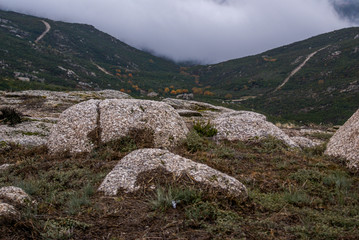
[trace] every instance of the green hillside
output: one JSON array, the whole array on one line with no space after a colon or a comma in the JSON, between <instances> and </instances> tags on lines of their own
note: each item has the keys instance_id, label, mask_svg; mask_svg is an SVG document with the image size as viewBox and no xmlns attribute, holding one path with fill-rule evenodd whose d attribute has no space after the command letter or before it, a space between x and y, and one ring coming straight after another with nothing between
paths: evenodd
<instances>
[{"instance_id":1,"label":"green hillside","mask_svg":"<svg viewBox=\"0 0 359 240\"><path fill-rule=\"evenodd\" d=\"M200 76L200 84L204 86L209 85L216 89L215 94L231 100L235 99L238 104L247 108L252 108L283 119L321 123L322 122L342 123L350 117L359 106L359 28L348 28L314 37L307 40L295 43L265 52L260 54L213 65L192 67L192 73ZM292 71L302 64L308 55L318 51L297 73L293 75L283 87L276 91L274 90L282 84Z\"/></svg>"},{"instance_id":2,"label":"green hillside","mask_svg":"<svg viewBox=\"0 0 359 240\"><path fill-rule=\"evenodd\" d=\"M152 91L157 92L160 97L173 97L182 92L194 93L195 99L219 104L225 101L234 108L254 109L279 120L292 120L306 122L341 124L350 117L359 106L359 28L348 28L321 35L262 53L213 65L182 67L173 62L136 49L88 25L59 22L25 15L12 12L0 11L0 90L46 89L57 90L74 90L79 89L94 90L107 88L121 90L135 96L142 96ZM51 27L50 31L36 44L36 39L45 31L44 19ZM303 65L280 89L276 90L292 72L292 71Z\"/></svg>"},{"instance_id":3,"label":"green hillside","mask_svg":"<svg viewBox=\"0 0 359 240\"><path fill-rule=\"evenodd\" d=\"M34 41L46 30L42 19L12 12L0 11L0 62L1 76L0 89L7 90L15 90L31 88L70 89L102 89L106 88L123 89L136 95L151 88L156 90L165 88L167 84L176 86L178 82L185 83L189 78L179 74L179 67L171 61L160 58L136 49L100 31L89 25L79 24L72 24L44 19L51 27L50 31L38 43ZM14 81L21 78L24 82ZM26 82L23 78L31 81Z\"/></svg>"}]
</instances>

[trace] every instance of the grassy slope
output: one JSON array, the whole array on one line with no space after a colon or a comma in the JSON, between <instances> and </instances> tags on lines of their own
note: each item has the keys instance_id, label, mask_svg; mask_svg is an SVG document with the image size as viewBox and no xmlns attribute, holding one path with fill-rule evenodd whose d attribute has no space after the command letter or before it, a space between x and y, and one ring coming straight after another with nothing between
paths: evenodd
<instances>
[{"instance_id":1,"label":"grassy slope","mask_svg":"<svg viewBox=\"0 0 359 240\"><path fill-rule=\"evenodd\" d=\"M135 194L122 194L114 198L95 193L96 189L107 174L124 155L137 148L144 147L143 143L129 139L98 148L89 154L73 156L50 156L43 147L28 149L14 146L0 155L0 164L12 162L15 166L0 176L0 186L14 185L24 188L38 203L37 207L23 209L24 215L17 225L10 224L0 225L0 234L3 238L58 239L102 239L104 235L109 239L140 239L145 238L170 239L357 239L359 235L359 176L349 172L336 160L322 156L323 147L308 149L302 152L287 149L282 143L270 138L262 141L256 140L245 142L221 142L217 145L209 138L202 138L194 134L190 134L188 140L174 152L222 171L238 179L248 187L249 197L244 203L227 199L223 196L204 192L199 187L188 182L174 182L172 177L150 178L146 180L157 182L157 190L140 192ZM171 200L180 200L176 208L172 208Z\"/></svg>"},{"instance_id":2,"label":"grassy slope","mask_svg":"<svg viewBox=\"0 0 359 240\"><path fill-rule=\"evenodd\" d=\"M204 101L220 102L229 94L235 99L247 96L256 96L257 98L241 102L239 108L254 109L278 119L308 122L341 124L352 115L359 105L359 38L354 39L359 33L359 28L348 28L318 36L269 51L261 54L207 66L197 66L190 68L181 68L172 62L137 50L110 36L88 25L66 23L47 20L53 28L36 46L33 42L45 29L39 18L9 12L0 11L0 18L11 20L9 25L22 30L23 40L4 27L0 27L0 50L3 56L0 60L5 67L0 67L0 90L46 89L61 90L110 88L115 89L124 89L136 97L153 90L165 97L176 95L164 91L166 87L174 86L169 90L200 88L201 94L195 94L197 99ZM281 90L273 93L273 91L305 58L308 54L329 45L329 47L315 55ZM28 83L14 80L15 71L29 74L38 78ZM98 69L93 62L104 68L114 76L109 76ZM74 71L77 75L69 74L58 66ZM207 91L215 96L202 94ZM340 55L334 55L339 51Z\"/></svg>"},{"instance_id":3,"label":"grassy slope","mask_svg":"<svg viewBox=\"0 0 359 240\"><path fill-rule=\"evenodd\" d=\"M355 38L359 32L359 28L349 28L314 37L306 40L282 47L257 55L208 66L199 66L192 69L193 73L201 76L201 84L210 85L216 89L217 96L223 96L229 93L236 99L246 96L257 96L257 99L241 102L245 107L250 108L287 119L310 122L342 123L352 115L359 105L359 51L354 50L359 46L359 38ZM311 53L326 46L330 46L319 52L295 75L289 81L282 89L273 94L273 90L282 83L285 78ZM357 87L346 92L350 85Z\"/></svg>"},{"instance_id":4,"label":"grassy slope","mask_svg":"<svg viewBox=\"0 0 359 240\"><path fill-rule=\"evenodd\" d=\"M179 74L179 67L171 61L160 58L136 49L88 25L80 24L73 24L49 20L45 20L51 25L51 30L38 44L34 44L35 39L44 31L44 25L39 18L29 16L11 12L0 11L0 18L12 21L4 24L21 30L20 34L11 32L8 28L0 27L0 48L4 55L2 59L8 66L1 71L1 89L9 89L18 90L15 85L21 85L20 82L10 84L10 80L14 80L14 71L28 73L45 80L45 84L38 83L32 81L26 85L32 85L32 88L37 88L41 85L51 88L50 84L57 85L71 89L84 88L78 82L90 84L89 88L107 88L132 90L136 95L140 92L131 85L138 85L140 89L145 90L169 87L171 85L178 86L185 86L189 78ZM94 62L109 72L114 76L108 75L100 71L93 63ZM57 66L74 71L77 76L68 74ZM116 73L122 74L116 77ZM128 76L131 72L132 77ZM23 36L21 38L15 35Z\"/></svg>"}]
</instances>

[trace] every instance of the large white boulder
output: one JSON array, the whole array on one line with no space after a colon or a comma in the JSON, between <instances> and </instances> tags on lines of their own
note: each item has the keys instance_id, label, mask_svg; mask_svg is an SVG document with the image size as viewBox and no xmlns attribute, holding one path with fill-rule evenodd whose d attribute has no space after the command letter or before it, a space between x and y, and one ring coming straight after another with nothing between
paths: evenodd
<instances>
[{"instance_id":1,"label":"large white boulder","mask_svg":"<svg viewBox=\"0 0 359 240\"><path fill-rule=\"evenodd\" d=\"M291 140L289 136L276 126L274 124L267 121L265 116L261 114L253 112L245 111L231 111L233 112L224 113L219 116L212 121L212 123L218 131L216 138L220 140L224 140L225 139L231 141L238 140L243 141L248 140L254 137L264 138L265 137L272 136L278 139L284 141L288 145L292 147L299 147L295 142Z\"/></svg>"},{"instance_id":2,"label":"large white boulder","mask_svg":"<svg viewBox=\"0 0 359 240\"><path fill-rule=\"evenodd\" d=\"M71 107L66 110L60 115L59 120L55 126L51 129L49 139L47 143L48 148L52 152L64 152L68 151L72 153L79 152L88 152L92 150L95 146L93 141L89 136L90 133L95 132L98 124L98 112L99 108L100 100L90 100L88 101L79 103Z\"/></svg>"},{"instance_id":3,"label":"large white boulder","mask_svg":"<svg viewBox=\"0 0 359 240\"><path fill-rule=\"evenodd\" d=\"M96 100L90 100L76 105L64 111L61 115L58 122L51 131L47 146L48 146L51 152L62 152L66 151L73 152L90 152L99 142L104 143L124 137L134 131L141 131L145 130L153 136L147 136L153 138L153 147L164 148L171 148L178 144L181 140L186 138L188 130L183 120L171 106L162 102L130 99L109 99L104 101Z\"/></svg>"},{"instance_id":4,"label":"large white boulder","mask_svg":"<svg viewBox=\"0 0 359 240\"><path fill-rule=\"evenodd\" d=\"M175 146L182 140L186 138L188 131L186 124L176 111L170 106L162 102L154 101L127 99L122 100L105 100L100 103L100 117L101 139L102 142L106 142L126 136L130 130L137 129L142 130L146 129L153 133L153 146L160 148L170 148Z\"/></svg>"},{"instance_id":5,"label":"large white boulder","mask_svg":"<svg viewBox=\"0 0 359 240\"><path fill-rule=\"evenodd\" d=\"M137 182L138 178L141 173L151 174L153 179L160 178L163 176L156 175L156 170L163 170L166 172L173 173L174 177L188 176L196 182L207 186L214 189L219 189L225 192L230 196L240 198L247 198L247 190L245 186L236 179L212 168L204 164L201 164L174 154L166 150L156 149L140 149L133 152L124 157L106 177L100 186L98 190L108 195L112 196L117 195L120 190L124 190L126 192L134 192L138 190L142 187L151 187L149 186L142 186Z\"/></svg>"},{"instance_id":6,"label":"large white boulder","mask_svg":"<svg viewBox=\"0 0 359 240\"><path fill-rule=\"evenodd\" d=\"M359 110L357 110L347 122L337 130L335 134L331 137L327 146L325 153L327 155L343 158L347 160L347 164L348 168L354 171L359 171Z\"/></svg>"}]
</instances>

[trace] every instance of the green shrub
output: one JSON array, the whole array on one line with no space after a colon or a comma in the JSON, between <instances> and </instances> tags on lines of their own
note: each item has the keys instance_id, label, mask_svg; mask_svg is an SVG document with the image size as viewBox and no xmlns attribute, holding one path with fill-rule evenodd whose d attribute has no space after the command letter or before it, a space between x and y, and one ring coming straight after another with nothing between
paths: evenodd
<instances>
[{"instance_id":1,"label":"green shrub","mask_svg":"<svg viewBox=\"0 0 359 240\"><path fill-rule=\"evenodd\" d=\"M206 123L199 121L197 121L194 125L193 127L196 132L201 136L208 137L212 137L216 135L218 131L217 130L214 126L211 125L210 121L209 121Z\"/></svg>"},{"instance_id":2,"label":"green shrub","mask_svg":"<svg viewBox=\"0 0 359 240\"><path fill-rule=\"evenodd\" d=\"M1 114L0 115L0 120L1 120L5 123L9 124L10 125L14 125L22 122L22 114L18 112L18 111L13 108L9 107L4 107L0 109Z\"/></svg>"},{"instance_id":3,"label":"green shrub","mask_svg":"<svg viewBox=\"0 0 359 240\"><path fill-rule=\"evenodd\" d=\"M196 131L191 131L187 136L186 140L185 140L184 144L189 152L193 153L198 151L205 150L206 148L206 143L204 139L198 135Z\"/></svg>"},{"instance_id":4,"label":"green shrub","mask_svg":"<svg viewBox=\"0 0 359 240\"><path fill-rule=\"evenodd\" d=\"M149 203L154 210L159 210L164 211L171 207L176 209L177 205L183 206L194 203L200 201L201 197L201 194L193 189L189 188L174 188L170 186L166 190L162 187L158 187L155 194L154 198L149 201Z\"/></svg>"},{"instance_id":5,"label":"green shrub","mask_svg":"<svg viewBox=\"0 0 359 240\"><path fill-rule=\"evenodd\" d=\"M322 144L312 147L308 148L304 148L303 150L305 154L309 157L321 156L323 155L325 150L326 150L326 146L327 144L325 143L323 144Z\"/></svg>"},{"instance_id":6,"label":"green shrub","mask_svg":"<svg viewBox=\"0 0 359 240\"><path fill-rule=\"evenodd\" d=\"M324 141L328 141L333 135L333 133L329 133L317 132L313 132L315 133L308 134L306 135L313 137Z\"/></svg>"},{"instance_id":7,"label":"green shrub","mask_svg":"<svg viewBox=\"0 0 359 240\"><path fill-rule=\"evenodd\" d=\"M46 221L43 228L44 232L40 235L45 239L71 239L75 229L86 229L90 227L90 225L85 223L81 222L68 218L63 218L61 219L51 219Z\"/></svg>"},{"instance_id":8,"label":"green shrub","mask_svg":"<svg viewBox=\"0 0 359 240\"><path fill-rule=\"evenodd\" d=\"M288 147L285 143L285 142L270 135L265 138L261 139L261 138L256 139L256 138L253 139L255 144L258 145L253 148L253 149L257 151L259 153L268 153L283 152L288 149Z\"/></svg>"},{"instance_id":9,"label":"green shrub","mask_svg":"<svg viewBox=\"0 0 359 240\"><path fill-rule=\"evenodd\" d=\"M310 196L303 191L299 190L295 190L293 191L292 191L285 193L284 198L285 201L296 206L300 206L307 205L311 202L311 200Z\"/></svg>"},{"instance_id":10,"label":"green shrub","mask_svg":"<svg viewBox=\"0 0 359 240\"><path fill-rule=\"evenodd\" d=\"M217 219L218 211L218 206L214 205L213 203L207 202L198 202L198 203L191 205L187 208L185 213L186 215L186 219L188 219L191 226L199 226L203 225L205 221L213 221Z\"/></svg>"},{"instance_id":11,"label":"green shrub","mask_svg":"<svg viewBox=\"0 0 359 240\"><path fill-rule=\"evenodd\" d=\"M82 191L71 194L69 199L67 203L68 212L73 215L79 212L80 211L82 206L89 206L91 203L90 197L94 194L95 191L93 187L89 184L87 184L82 190Z\"/></svg>"},{"instance_id":12,"label":"green shrub","mask_svg":"<svg viewBox=\"0 0 359 240\"><path fill-rule=\"evenodd\" d=\"M325 185L335 187L335 189L339 190L340 191L345 191L349 190L352 184L352 180L349 177L347 173L340 171L333 171L333 172L325 177L324 176L323 182Z\"/></svg>"}]
</instances>

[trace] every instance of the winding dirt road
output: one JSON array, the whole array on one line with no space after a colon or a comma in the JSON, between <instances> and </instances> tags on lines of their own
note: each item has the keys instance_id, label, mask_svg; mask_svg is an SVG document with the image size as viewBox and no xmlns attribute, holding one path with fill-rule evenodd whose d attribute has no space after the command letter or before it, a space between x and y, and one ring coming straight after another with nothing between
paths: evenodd
<instances>
[{"instance_id":1,"label":"winding dirt road","mask_svg":"<svg viewBox=\"0 0 359 240\"><path fill-rule=\"evenodd\" d=\"M37 43L50 31L51 27L49 23L43 20L40 20L42 21L46 28L44 32L35 40L35 43Z\"/></svg>"},{"instance_id":2,"label":"winding dirt road","mask_svg":"<svg viewBox=\"0 0 359 240\"><path fill-rule=\"evenodd\" d=\"M290 79L292 77L305 66L306 63L315 55L320 51L321 51L329 47L330 45L327 46L322 48L308 55L306 59L296 68L292 71L288 77L283 81L283 83L278 86L273 92L273 93L281 89Z\"/></svg>"}]
</instances>

